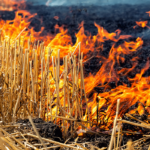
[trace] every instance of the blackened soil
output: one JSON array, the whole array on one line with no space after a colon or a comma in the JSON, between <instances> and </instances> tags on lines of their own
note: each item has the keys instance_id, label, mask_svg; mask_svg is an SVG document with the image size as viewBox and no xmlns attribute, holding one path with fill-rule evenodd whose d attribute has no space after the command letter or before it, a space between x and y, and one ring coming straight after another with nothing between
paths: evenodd
<instances>
[{"instance_id":1,"label":"blackened soil","mask_svg":"<svg viewBox=\"0 0 150 150\"><path fill-rule=\"evenodd\" d=\"M37 119L33 119L33 121L41 137L48 138L50 138L56 141L63 142L62 134L61 130L58 126L51 122L46 122L44 121L40 118L35 118ZM22 130L24 128L32 129L33 131L32 126L28 119L23 119L25 120L20 120L16 123L20 123L21 125Z\"/></svg>"},{"instance_id":2,"label":"blackened soil","mask_svg":"<svg viewBox=\"0 0 150 150\"><path fill-rule=\"evenodd\" d=\"M122 34L138 35L137 34L137 32L140 36L140 33L144 35L145 31L147 31L147 28L142 29L144 28L137 27L134 31L132 26L136 26L135 21L146 20L150 21L150 18L146 12L150 10L150 5L146 5L142 4L144 5L124 5L102 6L72 6L68 7L62 6L53 6L53 7L41 5L42 6L36 6L28 5L26 6L26 10L30 11L32 13L37 13L37 17L31 22L31 26L34 26L36 31L38 31L42 25L43 26L45 27L45 31L48 32L54 33L55 32L54 27L56 24L61 25L59 26L63 25L68 29L68 33L71 35L74 40L75 35L78 31L78 27L81 22L84 21L84 24L85 30L89 31L92 35L96 35L97 33L97 29L94 25L94 22L102 26L109 32L113 32L118 29L122 30ZM14 12L2 11L0 11L0 18L4 20L10 20L14 18ZM55 19L54 16L58 16L59 18L60 19ZM39 19L41 19L41 17L43 22L41 23Z\"/></svg>"},{"instance_id":3,"label":"blackened soil","mask_svg":"<svg viewBox=\"0 0 150 150\"><path fill-rule=\"evenodd\" d=\"M78 141L80 143L87 143L89 142L95 146L99 147L100 148L106 147L108 148L111 136L109 133L109 135L105 134L97 135L85 134L84 136L79 138ZM129 140L135 141L142 138L143 136L142 134L138 133L133 134L129 134L123 133L125 134L121 134L123 135L119 137L122 139L121 146L125 145ZM148 143L150 143L150 139L147 139L140 144L140 148L143 150L147 150L149 145ZM88 144L86 144L84 145L88 147ZM117 142L117 138L116 136L116 140ZM123 129L124 131L124 128Z\"/></svg>"},{"instance_id":4,"label":"blackened soil","mask_svg":"<svg viewBox=\"0 0 150 150\"><path fill-rule=\"evenodd\" d=\"M86 7L80 6L65 7L63 6L52 7L42 6L33 6L29 5L28 7L27 5L27 9L32 12L36 12L39 17L43 19L43 25L47 31L54 33L54 25L57 24L61 26L62 25L66 25L64 26L68 29L68 33L73 37L78 30L78 26L83 20L84 22L85 31L86 29L88 31L93 35L97 34L97 29L94 25L94 22L102 26L109 32L113 32L118 29L122 30L122 34L126 34L135 35L138 33L143 33L147 29L137 28L133 31L133 26L136 26L135 21L146 20L150 20L150 18L146 12L150 10L150 6L146 5L125 5L103 6L84 6ZM58 20L54 19L54 16L58 16L59 18ZM37 24L36 21L35 24Z\"/></svg>"},{"instance_id":5,"label":"blackened soil","mask_svg":"<svg viewBox=\"0 0 150 150\"><path fill-rule=\"evenodd\" d=\"M37 119L33 119L33 121L41 137L48 138L55 140L55 141L64 142L63 138L62 137L62 133L59 127L51 122L46 122L44 121L40 118L35 118ZM98 133L98 132L95 134L91 132L86 132L81 138L80 136L77 142L80 143L85 143L85 147L89 147L88 143L92 144L100 148L104 147L108 147L110 141L112 129L109 131L104 132L106 133ZM128 134L124 133L122 137L122 141L121 145L123 145L127 143L130 138L133 141L137 140L143 137L143 134L145 133L149 134L149 130L144 129L136 127L131 125L125 124L123 124L123 128L122 129L123 131L127 131L131 128L133 133L135 129L135 134ZM28 119L23 119L25 120L20 120L16 123L20 123L21 130L22 129L32 129L32 125L30 123ZM148 144L146 143L150 143L150 140L145 140L142 145L142 149L148 149ZM133 116L137 118L137 119L145 120L145 116L143 116L142 115L142 119L140 118L141 116ZM127 117L122 118L125 119L129 121L136 122L136 121L131 119ZM70 143L74 142L74 138L72 138L67 142ZM142 131L142 133L140 132L136 132L138 131ZM117 142L117 137L116 140ZM144 133L143 132L144 130Z\"/></svg>"}]
</instances>

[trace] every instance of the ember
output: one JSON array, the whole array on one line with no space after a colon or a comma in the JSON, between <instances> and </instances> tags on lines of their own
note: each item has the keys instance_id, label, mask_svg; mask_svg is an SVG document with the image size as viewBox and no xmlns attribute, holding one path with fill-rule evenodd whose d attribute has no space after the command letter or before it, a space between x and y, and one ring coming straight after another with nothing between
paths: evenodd
<instances>
[{"instance_id":1,"label":"ember","mask_svg":"<svg viewBox=\"0 0 150 150\"><path fill-rule=\"evenodd\" d=\"M149 96L150 90L150 78L149 65L150 65L148 49L150 45L148 41L137 35L150 29L149 22L149 11L144 9L144 21L138 21L133 19L133 24L126 30L120 31L124 28L123 23L118 23L118 27L116 26L108 31L94 20L91 30L98 30L91 33L85 29L87 25L86 20L80 20L80 24L78 24L78 33L76 24L77 14L72 18L74 27L67 28L67 25L63 24L61 16L56 13L51 18L54 23L51 31L47 33L47 27L44 19L36 9L40 6L33 6L28 4L23 1L2 1L0 8L0 67L0 115L3 126L0 133L6 135L14 133L7 133L4 125L14 122L13 128L13 132L18 131L18 120L29 118L27 126L33 126L34 135L22 133L26 139L30 137L37 141L37 138L42 144L37 148L46 148L45 141L54 143L48 146L74 148L78 145L80 149L84 147L83 144L65 145L59 144L64 141L68 142L68 137L71 143L73 138L78 137L80 142L82 142L82 138L96 136L100 137L106 133L106 139L110 141L110 145L104 140L105 144L99 143L94 147L107 147L111 150L122 146L122 134L127 140L129 135L139 134L136 140L140 138L149 131L150 100ZM49 126L56 127L55 129L59 130L60 138L57 142L55 137L49 133L50 137L56 141L48 141L41 135L48 130ZM32 118L39 118L43 118L44 126L41 130L37 128L42 125L36 125ZM86 9L82 10L78 10L78 13L90 17ZM14 18L3 18L4 13L14 15ZM72 14L74 13L73 8L65 8ZM22 139L22 134L15 134ZM131 147L131 140L126 147ZM150 140L146 134L145 141ZM70 18L68 13L66 20ZM115 143L117 133L118 134L116 144ZM49 6L42 6L46 9ZM111 138L107 136L112 134ZM32 7L33 11L29 12ZM44 120L50 123L45 123ZM33 141L28 146L34 148L30 145Z\"/></svg>"}]
</instances>

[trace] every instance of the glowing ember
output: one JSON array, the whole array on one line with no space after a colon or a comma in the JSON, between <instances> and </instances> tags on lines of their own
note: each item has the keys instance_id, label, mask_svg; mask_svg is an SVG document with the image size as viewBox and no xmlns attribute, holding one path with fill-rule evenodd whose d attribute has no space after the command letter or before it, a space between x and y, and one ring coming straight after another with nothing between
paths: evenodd
<instances>
[{"instance_id":1,"label":"glowing ember","mask_svg":"<svg viewBox=\"0 0 150 150\"><path fill-rule=\"evenodd\" d=\"M144 27L150 28L148 25L147 27L148 21L136 21L136 23L139 27L146 28ZM135 25L134 28L136 27Z\"/></svg>"}]
</instances>

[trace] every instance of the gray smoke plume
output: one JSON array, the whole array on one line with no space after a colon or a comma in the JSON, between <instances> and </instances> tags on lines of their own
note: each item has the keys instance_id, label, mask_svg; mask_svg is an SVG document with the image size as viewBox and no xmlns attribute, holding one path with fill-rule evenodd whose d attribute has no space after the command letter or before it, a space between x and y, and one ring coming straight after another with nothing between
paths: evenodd
<instances>
[{"instance_id":1,"label":"gray smoke plume","mask_svg":"<svg viewBox=\"0 0 150 150\"><path fill-rule=\"evenodd\" d=\"M106 5L121 4L135 4L146 3L150 3L150 0L141 0L143 1L139 0L74 0L76 1L70 0L50 0L52 1L48 4L52 6L61 5Z\"/></svg>"},{"instance_id":2,"label":"gray smoke plume","mask_svg":"<svg viewBox=\"0 0 150 150\"><path fill-rule=\"evenodd\" d=\"M133 5L136 4L150 4L150 0L26 0L27 2L31 2L36 5L42 5L40 4L45 5L54 6L58 6L65 5L63 6L78 5L101 5L99 6L106 5L122 4L129 4Z\"/></svg>"}]
</instances>

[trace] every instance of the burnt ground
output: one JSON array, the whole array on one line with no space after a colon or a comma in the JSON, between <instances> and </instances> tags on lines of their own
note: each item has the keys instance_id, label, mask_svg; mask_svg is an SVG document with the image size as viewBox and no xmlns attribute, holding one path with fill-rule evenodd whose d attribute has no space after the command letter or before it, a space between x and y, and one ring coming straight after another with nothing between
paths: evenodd
<instances>
[{"instance_id":1,"label":"burnt ground","mask_svg":"<svg viewBox=\"0 0 150 150\"><path fill-rule=\"evenodd\" d=\"M29 10L32 13L37 13L37 17L31 21L31 26L34 26L36 31L39 31L41 26L45 26L45 32L55 33L54 27L56 24L61 25L59 26L64 25L68 30L68 35L69 33L72 37L74 43L75 41L75 36L74 36L78 31L78 27L81 22L84 21L84 26L85 30L89 31L92 35L96 35L97 33L97 29L94 25L94 22L102 26L109 32L113 32L118 29L122 30L122 34L129 34L135 36L143 36L147 39L148 38L150 38L147 34L147 28L143 29L141 28L137 28L133 31L133 26L136 26L135 21L146 20L150 20L150 18L146 12L150 10L150 6L146 5L142 4L144 5L123 5L101 6L69 6L71 7L63 6L43 6L45 5L37 6L27 5L25 10ZM14 18L14 12L12 12L0 11L0 18L4 20L10 19L10 20ZM59 18L58 20L54 19L54 16L58 16ZM39 18L42 18L43 23L39 22Z\"/></svg>"},{"instance_id":2,"label":"burnt ground","mask_svg":"<svg viewBox=\"0 0 150 150\"><path fill-rule=\"evenodd\" d=\"M137 56L139 57L138 61L138 65L132 73L127 75L130 77L134 77L136 73L139 73L141 69L146 63L146 62L150 57L150 29L146 28L137 27L136 29L133 29L133 26L136 26L135 21L145 20L149 20L149 27L150 25L150 17L145 12L150 10L150 5L125 5L103 6L105 7L99 6L72 6L68 7L62 6L53 7L41 5L42 6L37 6L27 5L26 8L28 10L32 13L37 13L37 15L32 21L30 25L34 27L35 31L39 31L42 26L46 27L42 34L50 33L54 34L55 32L54 27L57 23L59 26L64 25L64 27L68 29L68 34L70 34L74 43L75 43L75 34L79 31L78 27L81 22L84 21L85 30L89 31L93 35L97 35L97 29L94 25L94 22L102 26L109 32L113 32L118 29L122 30L121 34L129 34L133 36L132 40L135 40L139 36L143 37L144 41L144 47L132 56L125 56L126 61L120 66L126 68L131 68L132 66L130 62L130 59ZM87 75L91 72L92 73L96 73L100 68L102 64L99 64L99 58L95 57L90 60L90 63L85 64L84 68L85 70L85 75ZM97 146L101 147L102 146L108 146L109 142L110 136L106 135L106 137L104 136L97 137L94 135L86 135L86 141L92 141L90 140L100 141ZM10 12L4 11L0 11L0 18L4 20L10 20L14 19L14 15L15 15L14 11ZM103 52L97 54L104 56L106 59L107 57L112 43L109 41L104 44L104 48ZM116 83L109 83L112 88L114 88L118 85L124 83L130 86L130 84L126 76L121 78L119 83L115 84ZM124 144L130 138L134 140L139 139L142 135L141 134L134 136L136 135L130 136L125 135L123 141L125 142L121 144ZM127 130L133 128L133 126L124 125L123 129ZM150 76L150 68L145 72L144 76ZM103 89L95 88L95 91L99 92L103 92ZM58 20L54 19L54 16L58 16L60 18ZM149 131L142 129L139 130L143 130L143 133L147 133ZM39 21L39 18L42 18L43 22ZM81 138L81 142L84 142L83 138ZM121 43L123 41L119 41L117 44ZM130 120L128 117L124 119Z\"/></svg>"}]
</instances>

